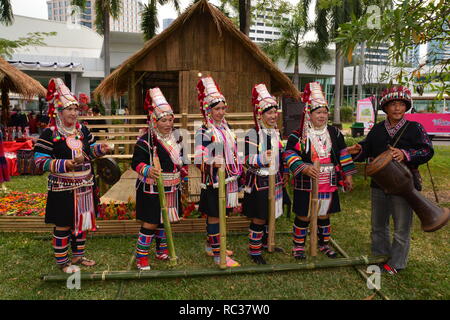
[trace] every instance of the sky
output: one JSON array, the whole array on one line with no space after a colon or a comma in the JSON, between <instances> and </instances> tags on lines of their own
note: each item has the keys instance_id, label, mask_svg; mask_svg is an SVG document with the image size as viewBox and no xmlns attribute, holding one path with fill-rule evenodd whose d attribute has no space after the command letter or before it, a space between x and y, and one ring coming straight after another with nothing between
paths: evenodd
<instances>
[{"instance_id":1,"label":"sky","mask_svg":"<svg viewBox=\"0 0 450 320\"><path fill-rule=\"evenodd\" d=\"M44 19L48 19L47 6L47 0L11 0L12 5L14 14L32 17ZM162 26L162 19L171 18L175 19L177 15L176 11L171 4L166 4L168 5L160 6L158 10L159 14L160 26ZM181 12L190 4L192 0L180 0L181 6ZM219 0L210 0L211 3L219 4ZM287 0L292 3L296 3L300 0ZM139 0L140 2L144 3L148 2L145 0Z\"/></svg>"},{"instance_id":2,"label":"sky","mask_svg":"<svg viewBox=\"0 0 450 320\"><path fill-rule=\"evenodd\" d=\"M14 14L32 17L44 19L48 19L47 4L47 0L11 0L12 5ZM165 5L160 8L159 15L160 24L162 27L162 19L167 18L176 18L177 16L176 12L172 5ZM181 8L184 9L191 2L188 0L181 0ZM142 0L139 2L147 2Z\"/></svg>"}]
</instances>

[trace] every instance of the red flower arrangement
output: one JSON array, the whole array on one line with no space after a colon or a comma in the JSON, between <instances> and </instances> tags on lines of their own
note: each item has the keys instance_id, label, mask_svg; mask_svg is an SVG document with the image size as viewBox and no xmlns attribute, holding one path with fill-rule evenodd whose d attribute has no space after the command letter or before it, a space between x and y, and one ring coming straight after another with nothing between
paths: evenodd
<instances>
[{"instance_id":1,"label":"red flower arrangement","mask_svg":"<svg viewBox=\"0 0 450 320\"><path fill-rule=\"evenodd\" d=\"M98 209L98 220L134 220L136 217L135 206L135 202L130 199L129 198L127 203L123 203L117 204L112 201L108 204L102 203L104 204L99 204Z\"/></svg>"},{"instance_id":2,"label":"red flower arrangement","mask_svg":"<svg viewBox=\"0 0 450 320\"><path fill-rule=\"evenodd\" d=\"M47 196L47 194L41 193L28 193L12 191L8 193L1 197L0 206L0 216L41 216L45 215L45 211Z\"/></svg>"}]
</instances>

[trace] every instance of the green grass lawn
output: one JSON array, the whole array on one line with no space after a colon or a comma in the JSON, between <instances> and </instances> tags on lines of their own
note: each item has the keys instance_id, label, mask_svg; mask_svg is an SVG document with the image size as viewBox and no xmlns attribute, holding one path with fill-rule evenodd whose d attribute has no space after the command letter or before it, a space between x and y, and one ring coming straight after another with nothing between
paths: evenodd
<instances>
[{"instance_id":1,"label":"green grass lawn","mask_svg":"<svg viewBox=\"0 0 450 320\"><path fill-rule=\"evenodd\" d=\"M0 233L0 299L201 299L211 300L226 299L363 299L373 294L353 267L250 275L236 275L220 277L150 280L81 282L81 290L67 290L65 283L47 283L39 279L42 274L60 272L54 264L50 240L37 240L36 235L23 233ZM382 274L381 291L391 299L450 299L450 256L448 248L450 233L448 227L433 233L421 232L419 220L415 217L408 268L394 277ZM333 237L350 256L368 255L370 251L370 218L369 181L359 174L355 177L356 190L351 193L341 194L342 212L332 217ZM134 251L135 237L91 238L87 243L87 255L99 264L88 271L127 270ZM175 242L179 263L174 269L216 268L211 259L202 251L205 234L175 234ZM450 200L445 196L450 182L450 147L436 147L436 155L429 164L440 196L445 201L444 206L450 207ZM45 192L45 175L38 177L15 177L7 184L8 188L20 191ZM286 254L275 253L264 255L270 264L295 263L289 253L292 241L290 234L277 234L277 244L287 250ZM246 254L247 240L246 235L228 235L229 247L234 250L236 259L244 266L253 265ZM283 217L277 220L277 232L291 232L293 217L289 218ZM421 166L424 183L424 192L431 192L431 184L426 166ZM167 263L152 260L153 270L169 270ZM319 260L327 259L320 255Z\"/></svg>"}]
</instances>

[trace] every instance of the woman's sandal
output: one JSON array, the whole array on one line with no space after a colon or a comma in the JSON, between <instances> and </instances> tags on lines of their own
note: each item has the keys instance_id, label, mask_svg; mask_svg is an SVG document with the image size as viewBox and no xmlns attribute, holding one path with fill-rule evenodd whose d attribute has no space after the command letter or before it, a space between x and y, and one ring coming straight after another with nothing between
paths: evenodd
<instances>
[{"instance_id":1,"label":"woman's sandal","mask_svg":"<svg viewBox=\"0 0 450 320\"><path fill-rule=\"evenodd\" d=\"M72 261L72 264L75 265L81 265L86 267L90 267L96 265L96 262L93 260L88 259L84 257L81 257L74 261Z\"/></svg>"},{"instance_id":2,"label":"woman's sandal","mask_svg":"<svg viewBox=\"0 0 450 320\"><path fill-rule=\"evenodd\" d=\"M205 245L205 251L207 255L213 257L214 255L214 254L211 247L210 247L209 244ZM235 253L232 251L227 249L226 251L226 255L229 256L231 256Z\"/></svg>"},{"instance_id":3,"label":"woman's sandal","mask_svg":"<svg viewBox=\"0 0 450 320\"><path fill-rule=\"evenodd\" d=\"M163 253L161 254L157 254L155 255L156 259L164 261L167 260L169 260L170 257L169 256L167 253Z\"/></svg>"},{"instance_id":4,"label":"woman's sandal","mask_svg":"<svg viewBox=\"0 0 450 320\"><path fill-rule=\"evenodd\" d=\"M60 266L61 270L65 273L72 274L70 273L75 273L80 271L80 268L77 266L70 263L67 263Z\"/></svg>"}]
</instances>

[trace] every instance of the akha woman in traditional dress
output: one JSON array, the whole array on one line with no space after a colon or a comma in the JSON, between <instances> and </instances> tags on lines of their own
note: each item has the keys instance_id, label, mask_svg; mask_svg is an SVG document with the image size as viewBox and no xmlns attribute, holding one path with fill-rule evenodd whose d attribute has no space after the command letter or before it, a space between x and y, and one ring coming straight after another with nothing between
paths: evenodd
<instances>
[{"instance_id":1,"label":"akha woman in traditional dress","mask_svg":"<svg viewBox=\"0 0 450 320\"><path fill-rule=\"evenodd\" d=\"M46 207L45 222L55 225L52 242L57 265L66 273L76 272L80 270L77 265L88 266L95 266L95 261L85 258L85 251L86 235L89 230L96 230L94 195L93 196L94 179L91 166L94 158L104 155L111 150L107 144L97 144L88 129L77 121L79 104L60 78L52 78L49 83L47 94L48 108L48 114L50 118L50 124L41 134L34 148L34 155L36 166L50 173L48 177L48 195ZM69 246L72 250L72 260L68 256Z\"/></svg>"},{"instance_id":2,"label":"akha woman in traditional dress","mask_svg":"<svg viewBox=\"0 0 450 320\"><path fill-rule=\"evenodd\" d=\"M202 77L197 84L198 97L200 104L200 109L204 118L204 123L197 131L195 137L195 164L201 169L201 186L202 188L200 198L199 211L207 215L207 230L208 240L206 246L207 252L214 257L215 264L219 264L220 260L219 210L218 189L218 171L221 166L225 168L226 198L226 208L230 209L238 206L239 179L242 173L242 166L239 161L236 136L234 135L225 119L225 114L228 107L225 99L212 77ZM232 252L227 250L226 263L227 267L234 267L239 266L239 263L231 258Z\"/></svg>"},{"instance_id":3,"label":"akha woman in traditional dress","mask_svg":"<svg viewBox=\"0 0 450 320\"><path fill-rule=\"evenodd\" d=\"M173 131L174 117L173 111L159 88L148 89L144 107L148 112L149 130L139 138L135 146L132 161L132 167L138 174L136 185L136 219L142 222L136 247L136 265L139 270L150 270L148 256L151 244L156 238L156 260L169 260L166 235L162 220L157 181L158 177L162 175L168 209L169 221L174 222L179 221L180 195L180 187L181 179L187 176L187 167L183 159L183 150L178 130Z\"/></svg>"}]
</instances>

